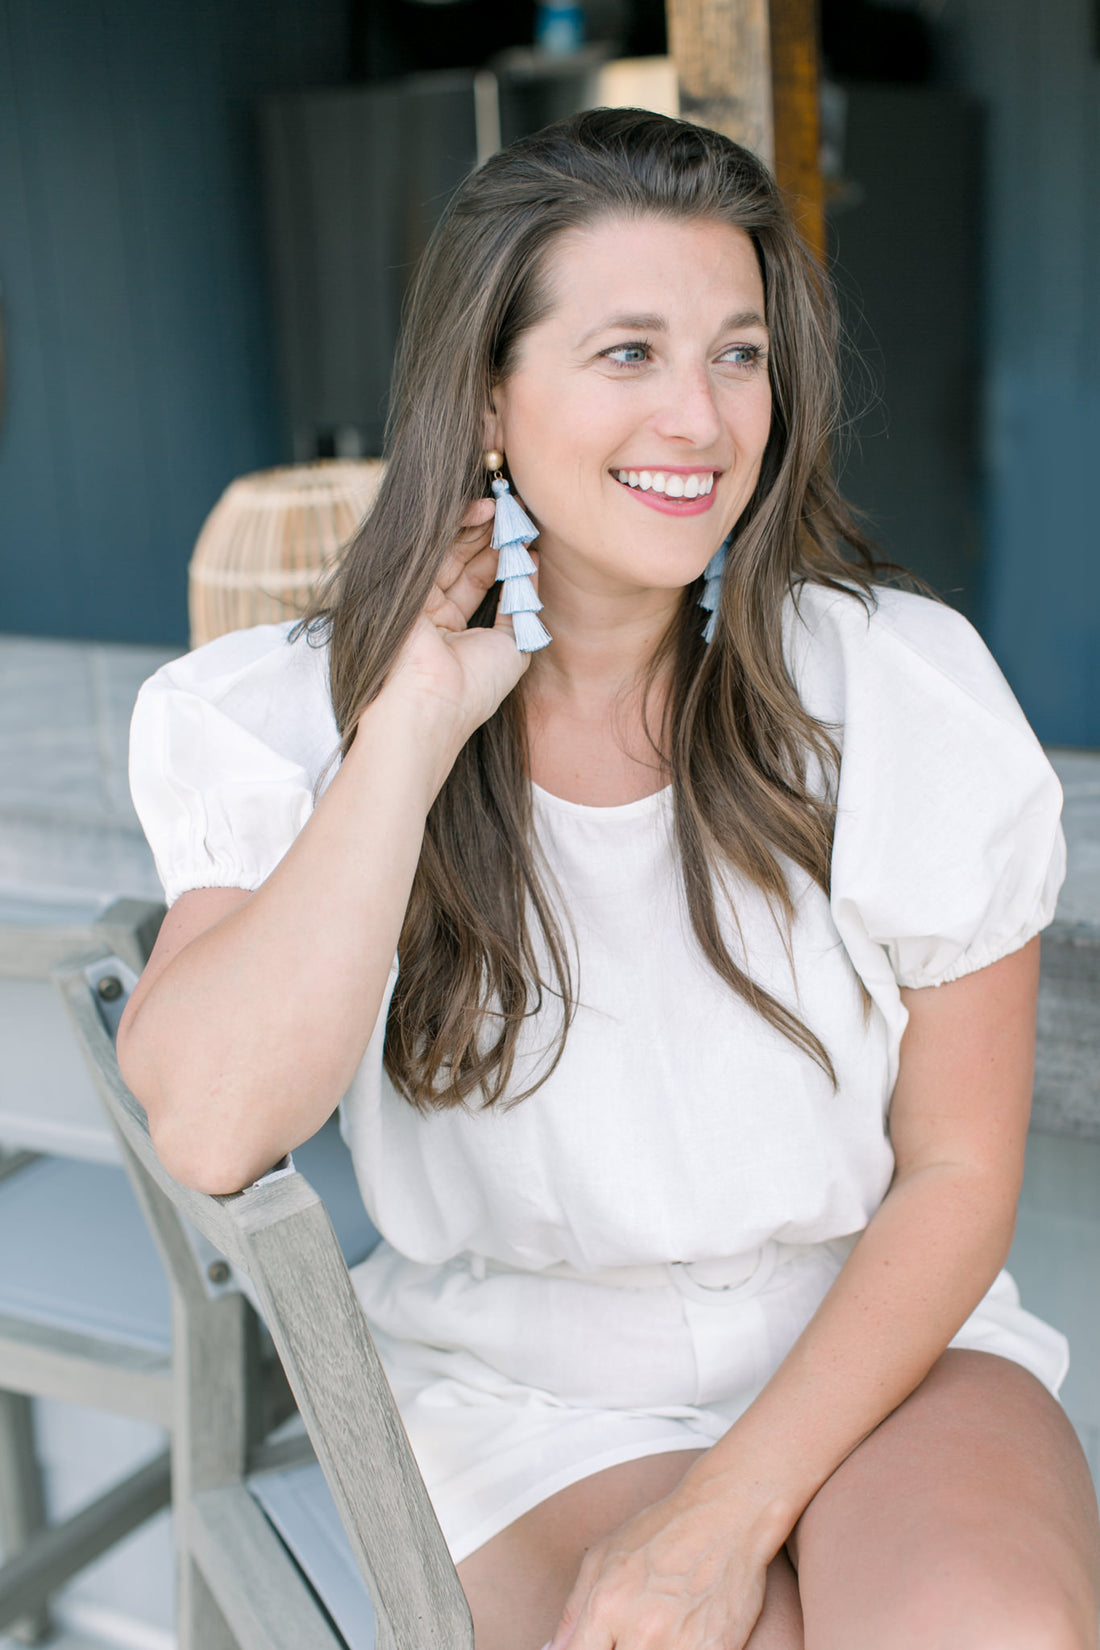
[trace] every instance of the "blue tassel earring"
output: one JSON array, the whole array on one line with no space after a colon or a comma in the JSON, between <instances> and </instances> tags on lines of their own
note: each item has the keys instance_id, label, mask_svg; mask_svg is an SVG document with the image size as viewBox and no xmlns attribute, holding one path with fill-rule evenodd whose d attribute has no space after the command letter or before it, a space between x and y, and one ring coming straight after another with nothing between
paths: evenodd
<instances>
[{"instance_id":1,"label":"blue tassel earring","mask_svg":"<svg viewBox=\"0 0 1100 1650\"><path fill-rule=\"evenodd\" d=\"M498 552L497 578L502 584L499 611L512 619L514 636L518 652L530 653L545 647L552 638L537 616L543 606L529 577L537 567L526 548L538 535L538 529L511 493L509 484L502 474L504 456L497 449L484 453L484 463L491 476L491 488L496 504L491 544Z\"/></svg>"},{"instance_id":2,"label":"blue tassel earring","mask_svg":"<svg viewBox=\"0 0 1100 1650\"><path fill-rule=\"evenodd\" d=\"M709 644L713 640L716 622L716 611L719 604L722 579L732 535L731 533L722 543L708 563L704 573L704 585L697 604L708 612L708 616L703 631L704 641Z\"/></svg>"}]
</instances>

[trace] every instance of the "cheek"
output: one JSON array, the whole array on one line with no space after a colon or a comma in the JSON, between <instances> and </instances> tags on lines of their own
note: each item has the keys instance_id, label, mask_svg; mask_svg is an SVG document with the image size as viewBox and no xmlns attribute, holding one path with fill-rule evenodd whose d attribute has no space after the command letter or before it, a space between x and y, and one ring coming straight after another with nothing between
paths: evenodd
<instances>
[{"instance_id":1,"label":"cheek","mask_svg":"<svg viewBox=\"0 0 1100 1650\"><path fill-rule=\"evenodd\" d=\"M750 460L754 472L758 470L770 435L772 419L772 401L770 386L765 384L758 396L754 397L752 404L741 408L743 416L738 433L739 441L745 454Z\"/></svg>"},{"instance_id":2,"label":"cheek","mask_svg":"<svg viewBox=\"0 0 1100 1650\"><path fill-rule=\"evenodd\" d=\"M558 385L551 396L534 395L527 389L510 397L503 423L506 456L518 490L530 509L547 522L591 513L604 478L604 462L622 436L599 399L591 394L570 393L570 385Z\"/></svg>"}]
</instances>

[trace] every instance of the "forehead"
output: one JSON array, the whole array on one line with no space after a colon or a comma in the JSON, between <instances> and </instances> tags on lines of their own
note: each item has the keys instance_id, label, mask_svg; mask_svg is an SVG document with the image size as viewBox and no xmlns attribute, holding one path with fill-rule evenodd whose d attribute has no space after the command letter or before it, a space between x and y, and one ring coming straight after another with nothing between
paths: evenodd
<instances>
[{"instance_id":1,"label":"forehead","mask_svg":"<svg viewBox=\"0 0 1100 1650\"><path fill-rule=\"evenodd\" d=\"M589 319L591 311L670 314L709 320L711 307L722 314L751 309L764 313L764 286L754 245L746 232L723 221L710 219L675 219L655 216L609 217L561 236L550 252L545 273L548 320Z\"/></svg>"}]
</instances>

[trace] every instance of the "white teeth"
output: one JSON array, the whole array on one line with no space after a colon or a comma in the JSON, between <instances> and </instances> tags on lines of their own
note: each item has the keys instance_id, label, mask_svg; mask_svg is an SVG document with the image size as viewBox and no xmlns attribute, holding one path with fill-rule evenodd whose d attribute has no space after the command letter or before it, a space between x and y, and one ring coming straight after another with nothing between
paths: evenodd
<instances>
[{"instance_id":1,"label":"white teeth","mask_svg":"<svg viewBox=\"0 0 1100 1650\"><path fill-rule=\"evenodd\" d=\"M695 473L685 476L679 474L645 470L620 470L612 472L621 483L635 489L654 492L672 498L692 499L707 496L712 492L715 478L713 472Z\"/></svg>"}]
</instances>

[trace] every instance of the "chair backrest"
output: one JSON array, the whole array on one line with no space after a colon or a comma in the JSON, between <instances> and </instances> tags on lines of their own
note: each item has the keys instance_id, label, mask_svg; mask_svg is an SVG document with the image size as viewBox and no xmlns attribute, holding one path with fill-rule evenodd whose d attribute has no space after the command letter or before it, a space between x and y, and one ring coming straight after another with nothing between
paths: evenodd
<instances>
[{"instance_id":1,"label":"chair backrest","mask_svg":"<svg viewBox=\"0 0 1100 1650\"><path fill-rule=\"evenodd\" d=\"M63 899L0 893L0 1139L5 1146L103 1162L118 1162L117 1148L49 977L50 967L91 947L107 946L134 970L140 972L155 940L164 909L163 905L129 899L113 901L75 896Z\"/></svg>"},{"instance_id":2,"label":"chair backrest","mask_svg":"<svg viewBox=\"0 0 1100 1650\"><path fill-rule=\"evenodd\" d=\"M246 1191L216 1198L183 1187L164 1171L153 1148L143 1110L126 1087L116 1062L110 1025L111 1005L125 995L126 965L104 946L53 971L100 1096L134 1171L171 1273L194 1271L195 1257L178 1217L185 1216L221 1255L249 1278L373 1602L379 1650L473 1650L473 1631L464 1595L402 1425L324 1205L306 1180L290 1167L279 1167ZM176 1212L176 1234L163 1205Z\"/></svg>"}]
</instances>

